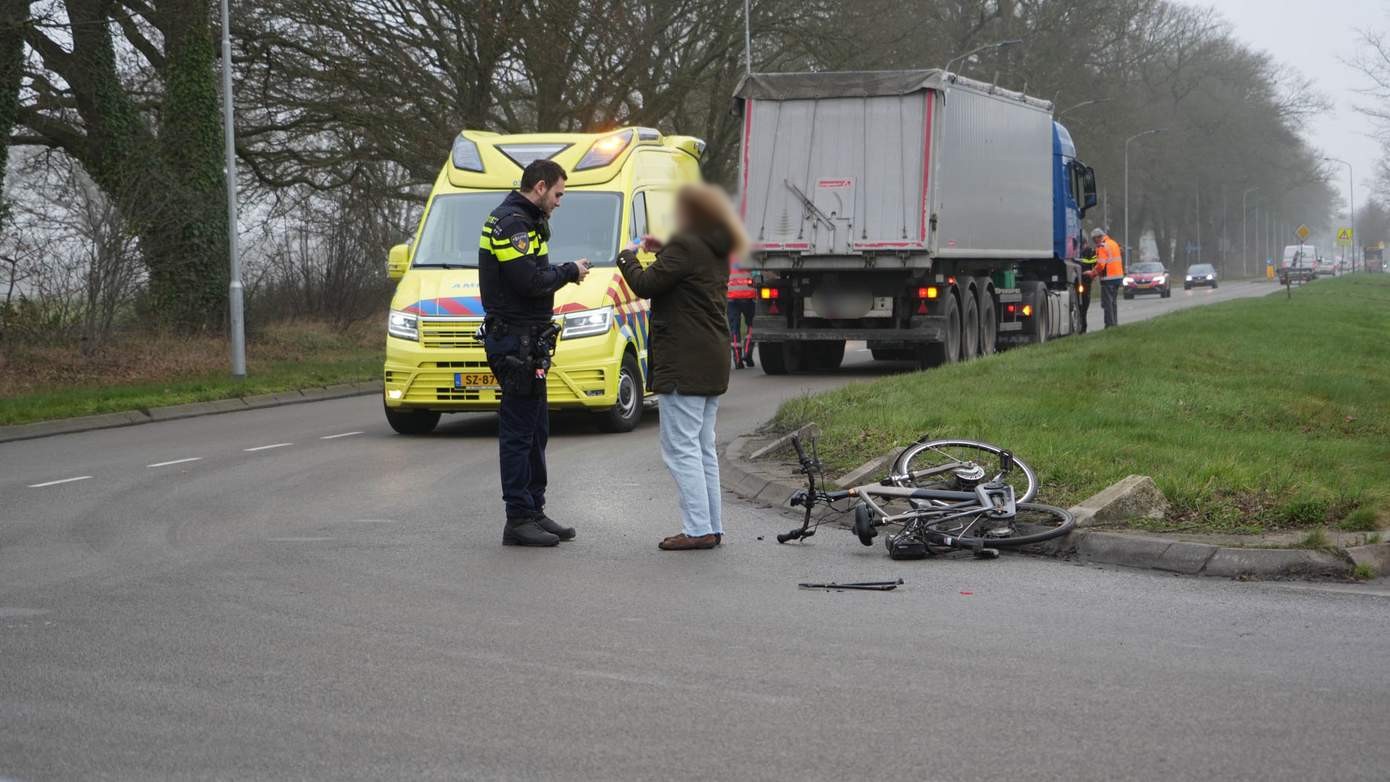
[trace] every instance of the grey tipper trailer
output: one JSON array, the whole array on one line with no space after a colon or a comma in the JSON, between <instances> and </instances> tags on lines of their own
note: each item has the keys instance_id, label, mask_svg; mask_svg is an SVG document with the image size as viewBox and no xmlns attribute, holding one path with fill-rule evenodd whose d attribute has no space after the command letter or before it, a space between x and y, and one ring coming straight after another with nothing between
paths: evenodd
<instances>
[{"instance_id":1,"label":"grey tipper trailer","mask_svg":"<svg viewBox=\"0 0 1390 782\"><path fill-rule=\"evenodd\" d=\"M845 340L867 340L876 358L913 360L926 367L993 352L999 342L1041 340L1073 331L1077 245L1084 206L1094 202L1094 173L1078 162L1067 131L1053 122L1048 102L934 70L749 75L735 92L743 129L740 163L740 211L753 245L746 265L763 273L753 334L768 373L835 368L842 360Z\"/></svg>"}]
</instances>

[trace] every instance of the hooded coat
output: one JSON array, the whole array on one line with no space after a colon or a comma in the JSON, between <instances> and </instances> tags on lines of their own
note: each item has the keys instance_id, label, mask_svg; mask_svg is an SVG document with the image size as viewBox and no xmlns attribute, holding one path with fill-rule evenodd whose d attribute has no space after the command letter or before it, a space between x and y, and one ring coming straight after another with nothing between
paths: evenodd
<instances>
[{"instance_id":1,"label":"hooded coat","mask_svg":"<svg viewBox=\"0 0 1390 782\"><path fill-rule=\"evenodd\" d=\"M651 301L648 385L653 392L703 396L723 395L727 390L730 376L729 335L727 317L727 296L732 238L721 228L699 234L679 233L657 252L655 261L644 269L631 249L622 251L616 262L627 283L636 294Z\"/></svg>"}]
</instances>

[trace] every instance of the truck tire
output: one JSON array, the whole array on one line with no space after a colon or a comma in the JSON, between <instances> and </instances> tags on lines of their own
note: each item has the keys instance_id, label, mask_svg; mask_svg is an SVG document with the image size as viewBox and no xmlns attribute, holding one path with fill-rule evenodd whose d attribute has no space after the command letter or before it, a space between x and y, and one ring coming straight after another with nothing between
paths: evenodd
<instances>
[{"instance_id":1,"label":"truck tire","mask_svg":"<svg viewBox=\"0 0 1390 782\"><path fill-rule=\"evenodd\" d=\"M388 407L383 407L388 423L395 432L405 435L424 435L433 431L440 419L441 414L436 412L405 410L394 410Z\"/></svg>"},{"instance_id":2,"label":"truck tire","mask_svg":"<svg viewBox=\"0 0 1390 782\"><path fill-rule=\"evenodd\" d=\"M994 354L997 349L997 339L998 329L997 312L993 296L986 285L982 283L977 287L980 324L980 346L978 352L980 356L986 356Z\"/></svg>"},{"instance_id":3,"label":"truck tire","mask_svg":"<svg viewBox=\"0 0 1390 782\"><path fill-rule=\"evenodd\" d=\"M759 342L758 347L758 361L767 375L783 375L799 371L802 367L802 346L795 343L771 342Z\"/></svg>"},{"instance_id":4,"label":"truck tire","mask_svg":"<svg viewBox=\"0 0 1390 782\"><path fill-rule=\"evenodd\" d=\"M1048 342L1052 337L1051 330L1049 297L1044 289L1038 301L1037 311L1035 315L1036 328L1035 343L1042 344Z\"/></svg>"},{"instance_id":5,"label":"truck tire","mask_svg":"<svg viewBox=\"0 0 1390 782\"><path fill-rule=\"evenodd\" d=\"M937 343L927 343L918 348L918 368L927 369L956 362L960 359L961 328L960 310L954 295L947 295L944 299L946 309L943 315L946 321L944 341Z\"/></svg>"},{"instance_id":6,"label":"truck tire","mask_svg":"<svg viewBox=\"0 0 1390 782\"><path fill-rule=\"evenodd\" d=\"M644 386L638 362L633 354L626 353L621 364L618 385L618 398L614 406L598 415L597 425L601 431L609 433L623 433L633 431L641 421L644 397Z\"/></svg>"},{"instance_id":7,"label":"truck tire","mask_svg":"<svg viewBox=\"0 0 1390 782\"><path fill-rule=\"evenodd\" d=\"M981 328L980 323L978 303L975 294L967 289L962 295L961 330L961 345L958 358L963 362L973 360L978 355Z\"/></svg>"},{"instance_id":8,"label":"truck tire","mask_svg":"<svg viewBox=\"0 0 1390 782\"><path fill-rule=\"evenodd\" d=\"M807 369L818 372L828 372L837 370L842 364L845 351L845 341L817 341L806 344L804 355Z\"/></svg>"}]
</instances>

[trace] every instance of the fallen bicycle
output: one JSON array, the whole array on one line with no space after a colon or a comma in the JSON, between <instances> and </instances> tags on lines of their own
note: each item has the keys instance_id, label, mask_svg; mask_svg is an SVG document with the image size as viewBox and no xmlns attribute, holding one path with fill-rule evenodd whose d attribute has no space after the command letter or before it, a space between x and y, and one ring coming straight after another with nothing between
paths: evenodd
<instances>
[{"instance_id":1,"label":"fallen bicycle","mask_svg":"<svg viewBox=\"0 0 1390 782\"><path fill-rule=\"evenodd\" d=\"M789 504L805 508L801 527L777 536L779 544L813 537L823 520L814 518L813 510L820 504L838 513L854 513L853 531L864 546L871 546L881 527L900 527L899 531L885 536L885 545L892 559L917 559L951 550L967 550L982 558L998 557L999 549L1036 544L1068 533L1076 525L1073 515L1062 508L1031 502L1038 490L1036 471L1009 451L989 443L967 440L920 440L897 456L888 476L878 482L836 491L825 491L823 470L813 439L809 455L798 436L791 437L808 487L793 494ZM851 507L836 505L847 500L855 500Z\"/></svg>"}]
</instances>

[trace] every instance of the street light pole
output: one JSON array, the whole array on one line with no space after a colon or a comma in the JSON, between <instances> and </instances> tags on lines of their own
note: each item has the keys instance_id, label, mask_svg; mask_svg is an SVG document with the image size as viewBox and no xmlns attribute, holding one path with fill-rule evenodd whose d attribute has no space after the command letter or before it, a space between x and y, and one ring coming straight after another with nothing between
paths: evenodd
<instances>
[{"instance_id":1,"label":"street light pole","mask_svg":"<svg viewBox=\"0 0 1390 782\"><path fill-rule=\"evenodd\" d=\"M1246 263L1248 259L1248 249L1247 228L1248 218L1246 210L1246 198L1250 193L1258 191L1259 187L1251 187L1243 191L1242 196L1242 271L1248 278L1249 274L1248 267ZM1258 230L1258 220L1257 222L1257 232Z\"/></svg>"},{"instance_id":2,"label":"street light pole","mask_svg":"<svg viewBox=\"0 0 1390 782\"><path fill-rule=\"evenodd\" d=\"M1349 188L1349 204L1350 226L1352 230L1351 255L1351 271L1356 272L1357 237L1355 205L1354 196L1354 173L1352 165L1347 161L1335 157L1325 156L1324 160L1340 163L1347 166L1349 174L1348 184Z\"/></svg>"},{"instance_id":3,"label":"street light pole","mask_svg":"<svg viewBox=\"0 0 1390 782\"><path fill-rule=\"evenodd\" d=\"M1077 109L1092 105L1110 102L1114 100L1113 98L1099 98L1080 102L1056 114L1054 119L1059 121L1067 114Z\"/></svg>"},{"instance_id":4,"label":"street light pole","mask_svg":"<svg viewBox=\"0 0 1390 782\"><path fill-rule=\"evenodd\" d=\"M1147 130L1133 135L1126 139L1124 146L1124 218L1125 222L1124 239L1124 247L1122 253L1122 257L1127 265L1130 257L1129 228L1130 224L1129 195L1129 147L1131 143L1139 138L1149 135L1165 132L1164 128Z\"/></svg>"},{"instance_id":5,"label":"street light pole","mask_svg":"<svg viewBox=\"0 0 1390 782\"><path fill-rule=\"evenodd\" d=\"M744 4L745 18L745 51L746 73L751 75L751 0L745 0Z\"/></svg>"},{"instance_id":6,"label":"street light pole","mask_svg":"<svg viewBox=\"0 0 1390 782\"><path fill-rule=\"evenodd\" d=\"M1022 44L1024 41L1021 39L1010 39L980 46L970 51L949 60L943 69L943 78L950 76L950 69L953 64L959 61L965 60L979 53L993 49L1001 49L1010 46Z\"/></svg>"},{"instance_id":7,"label":"street light pole","mask_svg":"<svg viewBox=\"0 0 1390 782\"><path fill-rule=\"evenodd\" d=\"M229 0L220 0L222 32L222 97L224 120L225 162L229 258L229 316L231 376L237 380L246 378L243 294L237 232L237 182L233 117Z\"/></svg>"}]
</instances>

